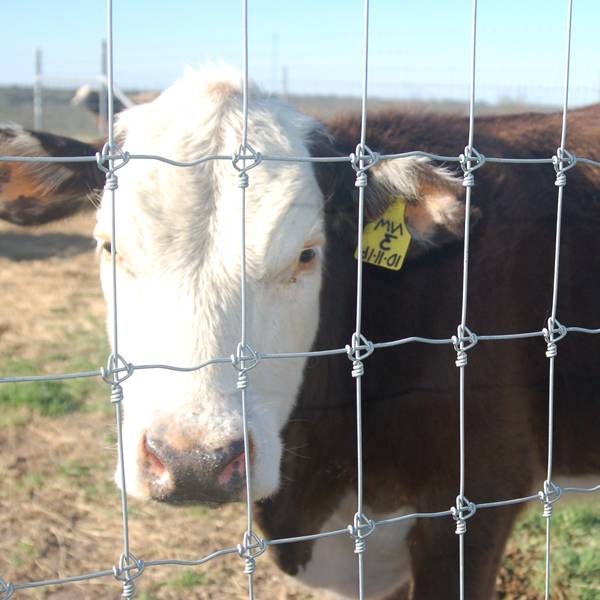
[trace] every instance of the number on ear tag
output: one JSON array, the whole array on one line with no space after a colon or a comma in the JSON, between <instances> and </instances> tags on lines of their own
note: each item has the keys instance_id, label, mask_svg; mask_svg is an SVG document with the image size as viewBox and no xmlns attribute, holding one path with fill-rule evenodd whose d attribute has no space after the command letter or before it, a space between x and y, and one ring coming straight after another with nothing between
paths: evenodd
<instances>
[{"instance_id":1,"label":"number on ear tag","mask_svg":"<svg viewBox=\"0 0 600 600\"><path fill-rule=\"evenodd\" d=\"M411 237L404 219L406 203L402 197L391 197L391 202L387 210L376 220L365 225L363 231L363 245L362 260L367 263L396 271L402 267L410 243ZM354 257L357 258L357 251L355 251Z\"/></svg>"}]
</instances>

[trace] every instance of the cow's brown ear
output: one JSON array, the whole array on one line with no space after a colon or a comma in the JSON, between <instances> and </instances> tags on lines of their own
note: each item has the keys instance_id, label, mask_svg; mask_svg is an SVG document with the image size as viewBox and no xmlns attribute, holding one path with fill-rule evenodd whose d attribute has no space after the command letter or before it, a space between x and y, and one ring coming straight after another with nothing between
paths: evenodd
<instances>
[{"instance_id":1,"label":"cow's brown ear","mask_svg":"<svg viewBox=\"0 0 600 600\"><path fill-rule=\"evenodd\" d=\"M101 188L104 182L104 176L99 170L95 162L77 163L54 163L3 161L0 164L0 218L19 225L35 225L45 223L68 216L87 206L92 206L88 199L89 193ZM97 150L94 146L72 139L46 133L30 131L15 125L0 125L0 156L39 156L46 157L93 156Z\"/></svg>"},{"instance_id":2,"label":"cow's brown ear","mask_svg":"<svg viewBox=\"0 0 600 600\"><path fill-rule=\"evenodd\" d=\"M390 161L382 161L373 166L369 171L366 205L367 219L374 220L383 214L393 198L401 197L406 203L405 214L405 222L414 242L423 248L440 245L455 239L460 239L464 236L465 206L462 179L424 159L407 158ZM471 208L471 222L476 222L479 216L479 209Z\"/></svg>"}]
</instances>

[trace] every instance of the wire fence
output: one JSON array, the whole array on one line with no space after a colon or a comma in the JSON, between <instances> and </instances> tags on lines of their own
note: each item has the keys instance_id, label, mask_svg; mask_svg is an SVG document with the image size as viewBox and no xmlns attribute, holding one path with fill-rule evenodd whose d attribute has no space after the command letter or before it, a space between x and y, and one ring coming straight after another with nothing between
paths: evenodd
<instances>
[{"instance_id":1,"label":"wire fence","mask_svg":"<svg viewBox=\"0 0 600 600\"><path fill-rule=\"evenodd\" d=\"M20 590L106 577L116 578L122 585L122 598L134 598L135 581L147 569L168 565L197 566L229 554L239 554L248 583L248 598L254 599L254 575L258 558L271 546L309 541L332 536L348 536L353 539L357 558L357 597L365 598L365 555L368 537L375 534L378 528L416 519L446 518L454 521L459 546L458 589L461 600L465 597L465 558L464 544L468 520L476 511L537 501L542 503L546 524L545 599L550 597L550 545L553 504L566 494L586 494L600 491L600 483L593 487L560 487L553 480L554 371L558 342L570 333L599 335L600 329L566 326L559 322L557 315L562 206L568 171L580 163L600 168L600 161L575 156L566 149L571 31L572 0L567 0L564 90L560 144L554 156L534 159L483 156L475 147L475 74L477 39L477 0L473 0L471 36L469 132L464 152L456 156L443 156L416 150L394 154L380 155L367 147L367 117L369 44L369 0L364 0L361 131L355 154L339 157L316 157L263 155L252 148L248 139L248 29L247 0L242 0L243 73L242 78L243 118L241 143L233 155L206 155L184 162L157 155L130 155L118 146L114 137L114 112L112 0L107 0L107 30L108 142L97 156L47 157L0 156L0 161L33 162L95 162L106 175L105 188L112 208L112 278L113 344L106 368L85 372L0 378L0 383L60 380L99 376L110 388L110 397L114 406L121 480L122 548L117 564L104 570L56 579L14 583L0 579L0 600L7 600ZM270 354L255 351L247 337L245 218L246 190L250 183L249 171L263 161L296 162L346 162L355 171L358 190L358 257L362 256L365 191L368 184L368 169L378 162L402 159L407 157L426 157L435 161L456 163L462 168L465 191L465 215L461 313L456 335L438 339L415 336L377 343L370 342L361 331L363 263L357 260L356 326L346 347L318 351ZM237 175L240 192L240 233L242 244L240 260L241 318L241 339L231 357L216 357L201 364L188 367L163 364L130 364L119 353L119 338L116 272L117 241L115 232L118 180L116 172L132 160L158 160L177 167L192 167L208 161L230 161ZM161 369L183 372L196 371L217 363L232 365L236 374L242 409L245 457L247 526L238 545L222 549L195 560L143 560L135 556L131 549L123 452L122 418L123 382L140 370ZM352 363L351 374L356 383L357 504L353 522L343 529L288 538L268 540L260 537L254 528L252 493L252 475L247 417L247 394L251 371L260 361L329 356L346 354ZM460 472L455 505L445 510L414 513L378 520L370 519L364 511L363 492L363 448L361 383L365 372L364 360L375 351L411 343L453 346L456 353L456 365L460 372L459 396ZM475 172L487 163L518 164L553 164L556 176L557 198L556 229L551 315L543 329L528 332L477 334L468 328L467 294L469 283L469 220L472 190L475 182ZM479 341L517 340L538 337L545 341L549 368L547 473L539 492L528 496L481 503L469 501L465 487L465 376L469 353Z\"/></svg>"}]
</instances>

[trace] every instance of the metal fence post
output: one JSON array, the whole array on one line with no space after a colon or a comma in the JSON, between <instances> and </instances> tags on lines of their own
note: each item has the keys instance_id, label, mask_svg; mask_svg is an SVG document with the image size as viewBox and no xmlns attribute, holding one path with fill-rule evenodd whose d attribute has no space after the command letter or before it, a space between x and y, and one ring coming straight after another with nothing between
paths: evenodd
<instances>
[{"instance_id":1,"label":"metal fence post","mask_svg":"<svg viewBox=\"0 0 600 600\"><path fill-rule=\"evenodd\" d=\"M43 73L42 58L42 49L38 47L35 50L35 70L33 92L33 112L34 130L41 130L43 125L42 112L42 77Z\"/></svg>"},{"instance_id":2,"label":"metal fence post","mask_svg":"<svg viewBox=\"0 0 600 600\"><path fill-rule=\"evenodd\" d=\"M98 85L99 93L99 133L102 139L106 139L108 135L108 118L107 114L108 104L107 81L107 41L102 39L101 46L101 64L100 66L101 78Z\"/></svg>"}]
</instances>

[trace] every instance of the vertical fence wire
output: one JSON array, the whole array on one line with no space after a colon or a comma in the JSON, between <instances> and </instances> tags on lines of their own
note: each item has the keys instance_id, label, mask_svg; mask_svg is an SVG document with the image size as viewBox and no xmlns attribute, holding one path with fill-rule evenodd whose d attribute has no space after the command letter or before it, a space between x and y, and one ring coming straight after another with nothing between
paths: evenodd
<instances>
[{"instance_id":1,"label":"vertical fence wire","mask_svg":"<svg viewBox=\"0 0 600 600\"><path fill-rule=\"evenodd\" d=\"M471 209L471 194L474 183L473 170L477 165L471 160L479 154L473 148L474 130L476 67L477 0L473 0L472 6L470 76L469 119L468 142L465 152L464 168L465 206L463 261L461 319L457 334L458 343L456 364L459 368L459 492L456 502L457 532L459 547L459 594L460 600L464 600L465 590L465 578L464 567L465 563L464 538L466 533L465 510L468 505L465 495L465 370L467 363L466 346L466 337L469 330L467 326L467 304L469 273L470 215Z\"/></svg>"},{"instance_id":2,"label":"vertical fence wire","mask_svg":"<svg viewBox=\"0 0 600 600\"><path fill-rule=\"evenodd\" d=\"M557 172L556 185L558 187L557 198L556 231L555 242L551 314L549 319L546 339L547 343L547 350L546 354L549 359L548 424L548 449L546 478L541 495L544 502L544 516L546 520L545 561L545 600L549 600L551 593L551 537L552 503L558 499L557 488L552 480L554 433L555 364L557 352L556 342L559 338L561 327L557 319L560 252L563 198L566 181L565 168L570 165L564 161L569 159L566 147L570 66L572 17L572 0L567 0L567 29L566 27L563 103L560 146L557 151L555 166Z\"/></svg>"},{"instance_id":3,"label":"vertical fence wire","mask_svg":"<svg viewBox=\"0 0 600 600\"><path fill-rule=\"evenodd\" d=\"M240 555L245 558L245 566L244 571L248 579L248 594L249 600L254 600L255 543L258 539L253 530L253 501L251 447L248 428L247 407L247 395L248 375L246 370L247 364L245 358L247 354L247 309L246 286L246 238L245 223L246 189L249 183L246 171L247 166L245 157L248 153L248 13L247 0L242 0L242 58L243 62L242 85L242 140L239 152L242 157L242 167L238 174L239 178L238 182L241 193L241 212L240 233L241 237L240 268L241 316L241 339L238 349L238 358L240 362L240 370L238 374L238 385L241 395L244 456L246 487L246 509L247 523Z\"/></svg>"},{"instance_id":4,"label":"vertical fence wire","mask_svg":"<svg viewBox=\"0 0 600 600\"><path fill-rule=\"evenodd\" d=\"M361 354L358 348L365 339L361 334L362 314L363 263L362 259L365 193L367 182L366 170L370 164L365 162L368 88L368 53L369 31L369 0L364 0L363 9L363 50L360 141L356 150L356 155L358 159L356 185L358 189L357 249L356 308L355 331L352 337L352 347L353 367L352 374L355 379L356 395L357 474L357 510L351 530L355 538L355 551L358 561L358 598L363 600L365 593L365 573L364 556L366 549L365 537L368 533L365 529L369 522L364 513L363 494L364 490L363 471L362 397L362 379L364 368L361 359Z\"/></svg>"},{"instance_id":5,"label":"vertical fence wire","mask_svg":"<svg viewBox=\"0 0 600 600\"><path fill-rule=\"evenodd\" d=\"M112 0L107 0L107 58L106 62L107 78L106 90L107 106L107 131L108 139L105 149L108 159L108 168L106 176L105 192L110 192L111 208L111 262L113 323L112 332L113 339L112 352L109 362L109 368L114 371L122 361L119 352L118 302L117 285L117 253L116 212L116 194L118 183L115 171L125 163L116 164L114 156L117 152L123 157L122 151L115 145L114 130L114 51L113 4ZM128 599L135 596L134 577L129 569L135 560L130 550L128 505L125 470L122 413L123 388L121 384L123 380L118 373L113 373L110 383L111 387L111 402L114 404L117 439L119 471L120 475L122 526L122 553L114 573L123 586L122 597Z\"/></svg>"}]
</instances>

